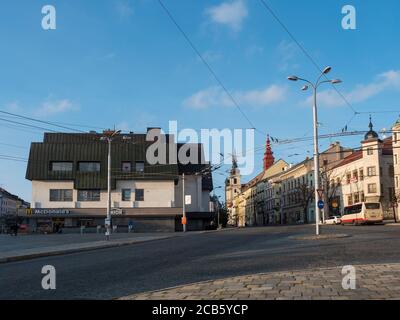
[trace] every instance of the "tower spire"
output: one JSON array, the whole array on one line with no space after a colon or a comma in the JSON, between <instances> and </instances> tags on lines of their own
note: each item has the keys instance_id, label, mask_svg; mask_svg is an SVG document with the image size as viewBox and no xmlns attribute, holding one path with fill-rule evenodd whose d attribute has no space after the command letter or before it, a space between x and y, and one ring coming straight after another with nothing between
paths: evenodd
<instances>
[{"instance_id":1,"label":"tower spire","mask_svg":"<svg viewBox=\"0 0 400 320\"><path fill-rule=\"evenodd\" d=\"M263 167L264 171L268 170L274 163L275 161L272 150L271 146L270 137L271 136L267 135L266 146L266 150L264 154L264 165Z\"/></svg>"}]
</instances>

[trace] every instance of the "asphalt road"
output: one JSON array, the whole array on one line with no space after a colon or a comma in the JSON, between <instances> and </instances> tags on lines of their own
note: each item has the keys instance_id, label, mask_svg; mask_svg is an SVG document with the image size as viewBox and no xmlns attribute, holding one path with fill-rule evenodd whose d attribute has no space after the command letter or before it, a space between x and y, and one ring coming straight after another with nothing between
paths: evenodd
<instances>
[{"instance_id":1,"label":"asphalt road","mask_svg":"<svg viewBox=\"0 0 400 320\"><path fill-rule=\"evenodd\" d=\"M194 282L262 272L294 270L316 267L327 267L375 263L400 262L400 226L330 226L323 229L324 233L345 233L353 236L346 238L318 241L293 240L290 236L314 233L314 226L286 226L282 227L253 228L191 235L183 238L174 238L122 247L4 264L0 265L0 299L109 299L146 291L160 289ZM43 290L41 286L42 275L41 270L44 265L53 265L57 272L57 290Z\"/></svg>"}]
</instances>

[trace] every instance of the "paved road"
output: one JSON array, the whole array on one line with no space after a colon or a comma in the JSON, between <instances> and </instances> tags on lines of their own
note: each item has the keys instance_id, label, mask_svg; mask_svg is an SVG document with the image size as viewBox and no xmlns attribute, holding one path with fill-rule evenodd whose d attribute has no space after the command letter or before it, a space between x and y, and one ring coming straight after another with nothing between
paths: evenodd
<instances>
[{"instance_id":1,"label":"paved road","mask_svg":"<svg viewBox=\"0 0 400 320\"><path fill-rule=\"evenodd\" d=\"M320 241L294 240L290 236L313 233L313 226L293 226L243 229L201 234L195 234L182 238L174 238L124 247L17 262L0 265L0 299L109 299L145 291L159 289L201 281L265 272L295 270L317 267L333 267L351 264L359 264L400 262L400 226L375 226L345 227L339 226L325 227L324 232L348 233L353 237ZM53 291L45 291L41 289L41 267L50 264L57 269L57 289Z\"/></svg>"}]
</instances>

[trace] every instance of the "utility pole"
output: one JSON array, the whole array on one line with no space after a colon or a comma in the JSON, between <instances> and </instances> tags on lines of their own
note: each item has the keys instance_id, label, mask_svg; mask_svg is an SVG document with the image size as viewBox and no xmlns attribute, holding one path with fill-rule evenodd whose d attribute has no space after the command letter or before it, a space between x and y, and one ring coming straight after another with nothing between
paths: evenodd
<instances>
[{"instance_id":1,"label":"utility pole","mask_svg":"<svg viewBox=\"0 0 400 320\"><path fill-rule=\"evenodd\" d=\"M302 90L304 91L308 90L310 84L313 89L313 111L314 145L314 173L315 201L315 205L316 227L316 235L320 234L319 226L320 220L320 211L318 203L320 199L319 194L320 180L319 159L318 136L318 125L317 102L317 90L320 85L324 83L330 83L333 85L341 83L342 81L338 79L328 80L321 81L321 78L330 72L332 68L327 66L321 73L319 77L315 83L303 78L300 78L296 76L292 76L288 77L288 80L293 81L302 81L308 83L308 85L303 86Z\"/></svg>"},{"instance_id":2,"label":"utility pole","mask_svg":"<svg viewBox=\"0 0 400 320\"><path fill-rule=\"evenodd\" d=\"M185 189L185 175L183 172L182 177L182 193L183 203L182 207L183 213L183 217L182 221L183 227L183 232L185 232L187 231L186 224L187 226L186 212L185 208L186 204Z\"/></svg>"},{"instance_id":3,"label":"utility pole","mask_svg":"<svg viewBox=\"0 0 400 320\"><path fill-rule=\"evenodd\" d=\"M107 216L105 225L106 229L105 236L106 236L106 240L110 240L111 230L111 224L112 220L111 211L111 146L113 138L121 132L120 130L116 131L117 130L108 130L103 132L104 136L100 139L102 140L106 140L108 144L107 168Z\"/></svg>"}]
</instances>

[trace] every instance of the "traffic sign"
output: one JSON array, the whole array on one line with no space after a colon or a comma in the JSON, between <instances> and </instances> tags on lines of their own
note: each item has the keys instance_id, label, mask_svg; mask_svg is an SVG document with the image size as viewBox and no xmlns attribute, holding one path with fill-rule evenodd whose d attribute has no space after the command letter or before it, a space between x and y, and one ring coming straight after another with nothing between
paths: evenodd
<instances>
[{"instance_id":1,"label":"traffic sign","mask_svg":"<svg viewBox=\"0 0 400 320\"><path fill-rule=\"evenodd\" d=\"M324 190L323 189L319 189L317 190L318 196L320 199L324 196L323 195Z\"/></svg>"},{"instance_id":2,"label":"traffic sign","mask_svg":"<svg viewBox=\"0 0 400 320\"><path fill-rule=\"evenodd\" d=\"M323 209L325 205L324 201L323 200L319 200L318 203L318 207L319 209Z\"/></svg>"}]
</instances>

